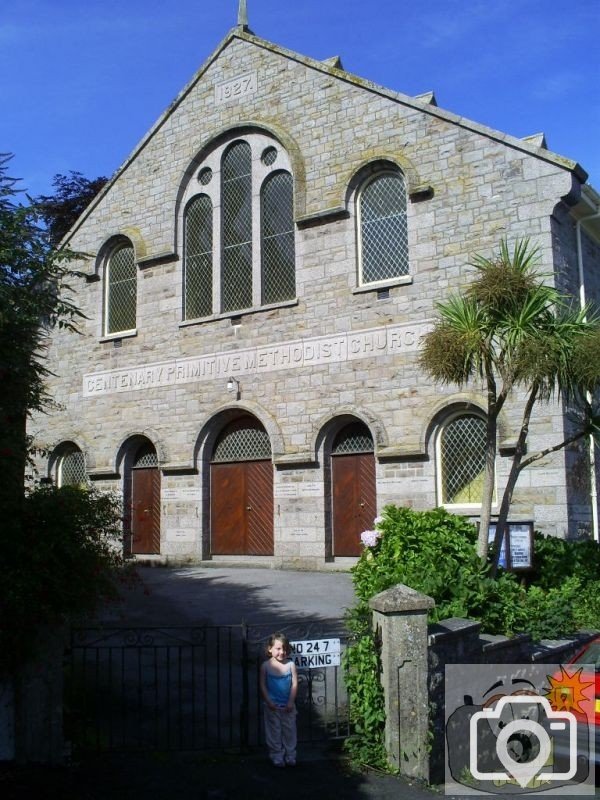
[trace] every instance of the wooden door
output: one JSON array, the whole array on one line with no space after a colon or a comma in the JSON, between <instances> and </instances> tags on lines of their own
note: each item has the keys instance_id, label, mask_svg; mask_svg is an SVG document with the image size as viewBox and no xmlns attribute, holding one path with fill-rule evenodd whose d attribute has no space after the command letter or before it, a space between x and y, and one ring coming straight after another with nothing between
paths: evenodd
<instances>
[{"instance_id":1,"label":"wooden door","mask_svg":"<svg viewBox=\"0 0 600 800\"><path fill-rule=\"evenodd\" d=\"M373 453L359 453L361 454L338 455L332 456L333 556L359 556L362 550L360 535L363 531L372 529L376 513L376 493L375 460Z\"/></svg>"},{"instance_id":2,"label":"wooden door","mask_svg":"<svg viewBox=\"0 0 600 800\"><path fill-rule=\"evenodd\" d=\"M133 468L132 475L131 540L131 553L136 554L160 554L160 473L157 468L149 467L147 468Z\"/></svg>"},{"instance_id":3,"label":"wooden door","mask_svg":"<svg viewBox=\"0 0 600 800\"><path fill-rule=\"evenodd\" d=\"M274 551L273 518L273 469L271 461L252 461L240 463L211 464L211 552L215 555L272 555Z\"/></svg>"}]
</instances>

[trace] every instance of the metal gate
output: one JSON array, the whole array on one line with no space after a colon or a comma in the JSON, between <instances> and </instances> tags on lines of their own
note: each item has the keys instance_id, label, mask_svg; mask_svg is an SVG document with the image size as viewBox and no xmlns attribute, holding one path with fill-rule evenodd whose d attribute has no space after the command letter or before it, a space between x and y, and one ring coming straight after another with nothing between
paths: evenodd
<instances>
[{"instance_id":1,"label":"metal gate","mask_svg":"<svg viewBox=\"0 0 600 800\"><path fill-rule=\"evenodd\" d=\"M70 648L66 655L65 734L74 751L176 750L242 749L262 744L262 712L259 689L259 667L265 656L265 644L273 624L247 626L243 624L230 626L114 628L105 627L72 629ZM298 669L299 683L297 700L299 741L306 743L342 738L349 734L349 711L342 666L334 666L307 670ZM292 640L340 638L343 650L348 642L345 630L292 622L278 627Z\"/></svg>"}]
</instances>

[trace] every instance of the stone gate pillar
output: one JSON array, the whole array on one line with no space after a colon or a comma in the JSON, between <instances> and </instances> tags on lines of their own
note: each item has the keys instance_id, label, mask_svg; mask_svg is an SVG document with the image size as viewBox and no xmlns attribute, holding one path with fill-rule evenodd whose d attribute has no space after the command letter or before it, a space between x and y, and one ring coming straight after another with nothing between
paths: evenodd
<instances>
[{"instance_id":1,"label":"stone gate pillar","mask_svg":"<svg viewBox=\"0 0 600 800\"><path fill-rule=\"evenodd\" d=\"M369 603L373 616L373 628L381 643L382 684L384 692L386 717L385 742L389 763L404 775L423 780L429 780L428 703L427 611L435 605L433 599L403 585L399 584L371 598Z\"/></svg>"}]
</instances>

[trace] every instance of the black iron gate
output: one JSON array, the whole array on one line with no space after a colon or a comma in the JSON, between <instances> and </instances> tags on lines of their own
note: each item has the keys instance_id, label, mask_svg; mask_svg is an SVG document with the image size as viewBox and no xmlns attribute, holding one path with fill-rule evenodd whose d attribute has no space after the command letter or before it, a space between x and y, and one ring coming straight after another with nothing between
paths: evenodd
<instances>
[{"instance_id":1,"label":"black iron gate","mask_svg":"<svg viewBox=\"0 0 600 800\"><path fill-rule=\"evenodd\" d=\"M262 744L262 712L259 694L259 668L264 656L266 639L273 629L271 624L249 626L243 623L229 626L114 628L105 627L73 629L66 659L65 733L74 750L205 750L213 748L242 749ZM349 732L348 703L341 665L299 671L299 687L297 700L299 742L313 742L346 737ZM279 627L293 640L340 638L343 650L346 644L346 633L341 629L292 622Z\"/></svg>"}]
</instances>

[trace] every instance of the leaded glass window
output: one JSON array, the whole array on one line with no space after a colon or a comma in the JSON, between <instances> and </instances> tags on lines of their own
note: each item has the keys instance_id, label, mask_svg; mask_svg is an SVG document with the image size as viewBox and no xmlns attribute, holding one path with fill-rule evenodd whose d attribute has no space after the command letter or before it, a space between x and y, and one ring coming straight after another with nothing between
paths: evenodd
<instances>
[{"instance_id":1,"label":"leaded glass window","mask_svg":"<svg viewBox=\"0 0 600 800\"><path fill-rule=\"evenodd\" d=\"M332 455L339 455L357 453L370 453L374 451L373 439L369 430L365 424L360 422L356 422L348 425L341 430L336 437L332 449Z\"/></svg>"},{"instance_id":2,"label":"leaded glass window","mask_svg":"<svg viewBox=\"0 0 600 800\"><path fill-rule=\"evenodd\" d=\"M212 311L213 253L213 216L212 203L208 195L199 195L192 200L187 208L185 222L185 289L184 298L185 304L184 319L192 319L210 315Z\"/></svg>"},{"instance_id":3,"label":"leaded glass window","mask_svg":"<svg viewBox=\"0 0 600 800\"><path fill-rule=\"evenodd\" d=\"M407 219L407 199L404 178L400 172L386 172L377 176L364 186L359 195L360 261L361 272L360 281L364 284L384 281L407 275L409 271Z\"/></svg>"},{"instance_id":4,"label":"leaded glass window","mask_svg":"<svg viewBox=\"0 0 600 800\"><path fill-rule=\"evenodd\" d=\"M263 184L261 208L261 221L262 281L263 303L268 304L295 298L295 243L293 213L293 178L288 172L276 172L267 178Z\"/></svg>"},{"instance_id":5,"label":"leaded glass window","mask_svg":"<svg viewBox=\"0 0 600 800\"><path fill-rule=\"evenodd\" d=\"M221 434L218 439L213 454L213 463L235 462L259 460L266 460L271 458L271 447L268 434L258 421L250 417L245 417L231 423Z\"/></svg>"},{"instance_id":6,"label":"leaded glass window","mask_svg":"<svg viewBox=\"0 0 600 800\"><path fill-rule=\"evenodd\" d=\"M84 454L78 449L72 449L60 457L57 466L57 484L59 487L66 486L86 486L88 483L88 478L86 470Z\"/></svg>"},{"instance_id":7,"label":"leaded glass window","mask_svg":"<svg viewBox=\"0 0 600 800\"><path fill-rule=\"evenodd\" d=\"M241 312L292 300L296 297L295 258L294 186L291 157L269 134L257 130L217 141L194 166L195 179L190 180L182 198L183 215L181 221L180 235L183 242L182 315L186 321L202 320L213 315L236 315Z\"/></svg>"},{"instance_id":8,"label":"leaded glass window","mask_svg":"<svg viewBox=\"0 0 600 800\"><path fill-rule=\"evenodd\" d=\"M139 448L135 456L134 463L134 468L139 468L158 467L158 460L155 448L151 443L145 443Z\"/></svg>"},{"instance_id":9,"label":"leaded glass window","mask_svg":"<svg viewBox=\"0 0 600 800\"><path fill-rule=\"evenodd\" d=\"M137 278L133 246L123 245L116 249L110 254L105 271L106 290L105 299L105 335L135 330L136 325Z\"/></svg>"},{"instance_id":10,"label":"leaded glass window","mask_svg":"<svg viewBox=\"0 0 600 800\"><path fill-rule=\"evenodd\" d=\"M246 142L238 141L225 152L222 162L222 220L221 304L223 313L252 307L252 161L251 148Z\"/></svg>"},{"instance_id":11,"label":"leaded glass window","mask_svg":"<svg viewBox=\"0 0 600 800\"><path fill-rule=\"evenodd\" d=\"M451 419L442 429L439 444L439 453L441 476L441 487L442 503L448 505L481 505L485 465L486 421L479 415L466 414Z\"/></svg>"}]
</instances>

